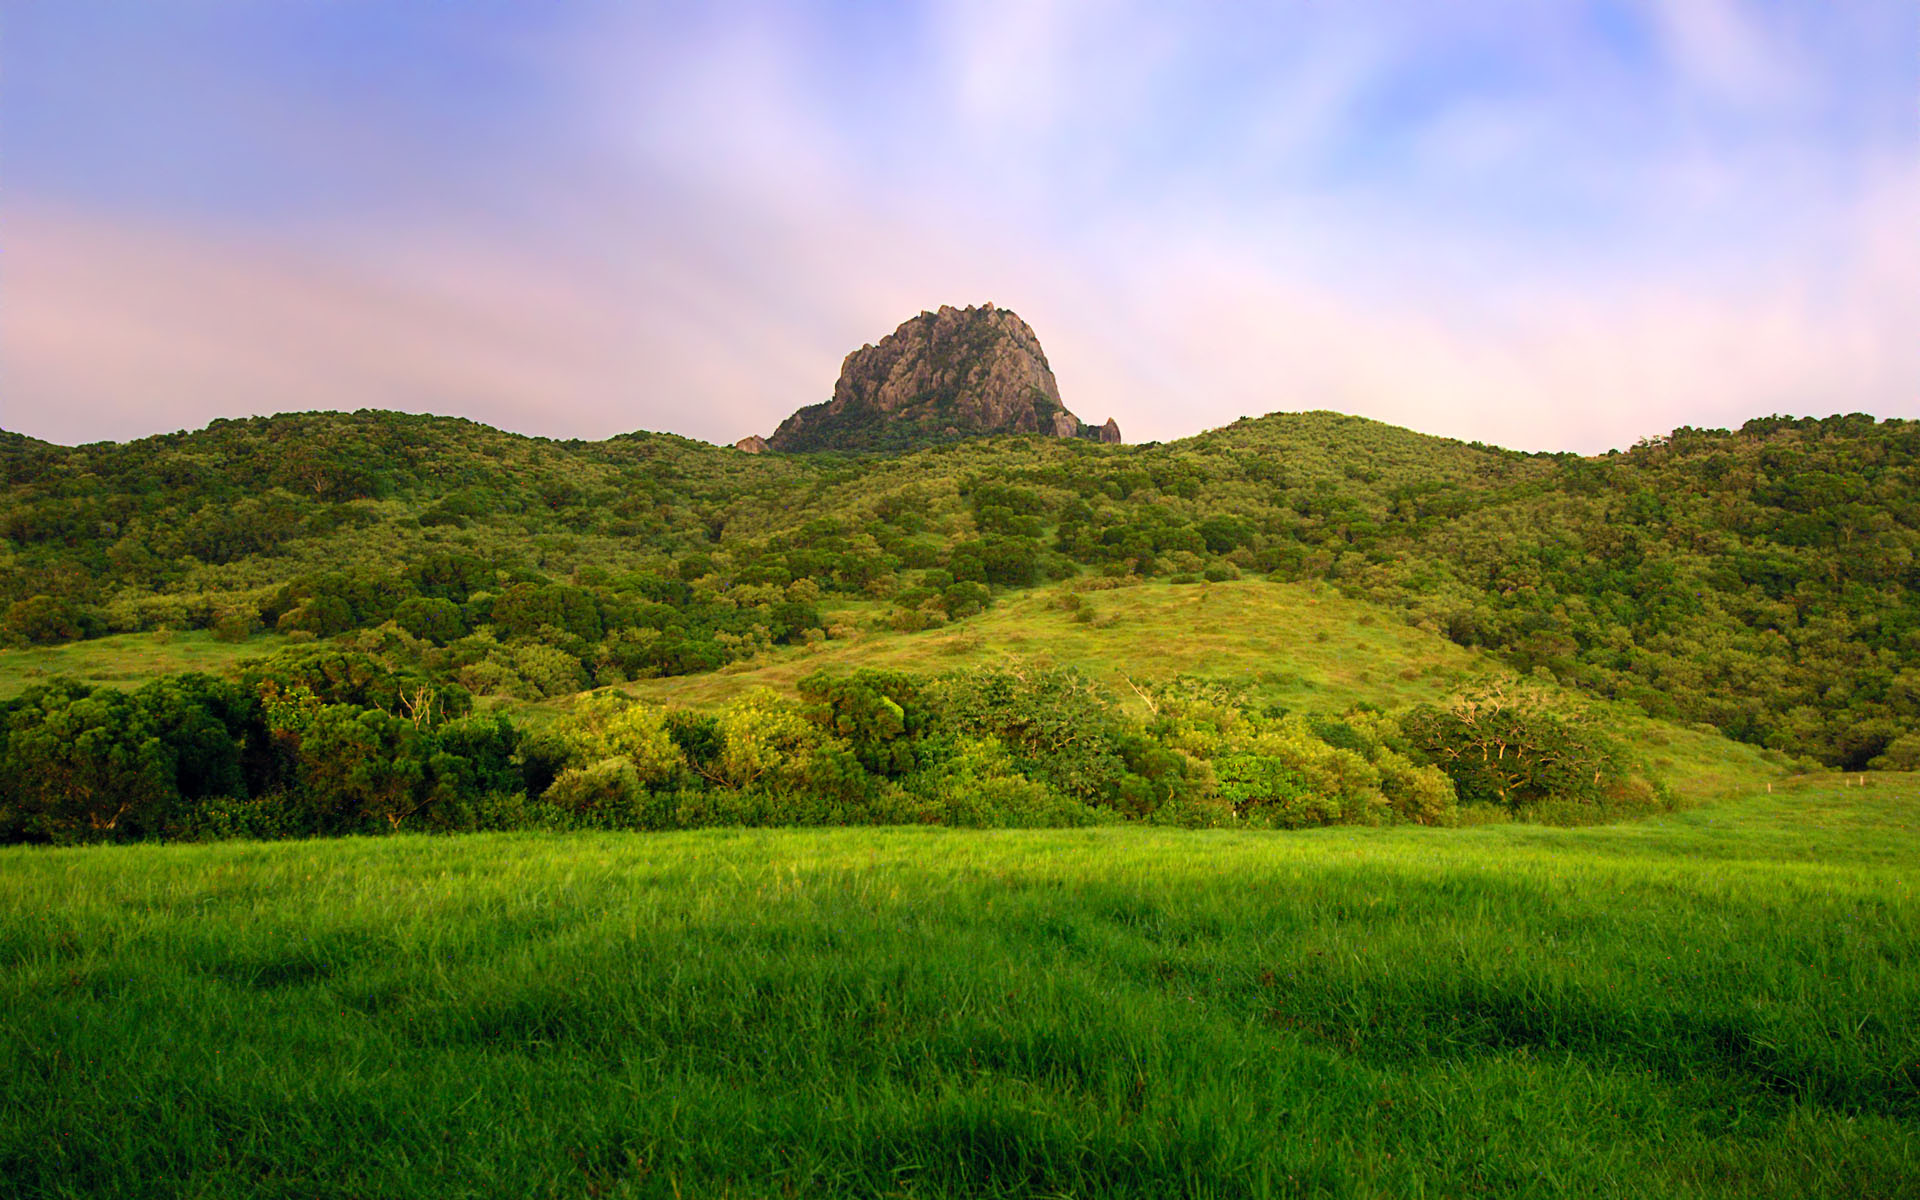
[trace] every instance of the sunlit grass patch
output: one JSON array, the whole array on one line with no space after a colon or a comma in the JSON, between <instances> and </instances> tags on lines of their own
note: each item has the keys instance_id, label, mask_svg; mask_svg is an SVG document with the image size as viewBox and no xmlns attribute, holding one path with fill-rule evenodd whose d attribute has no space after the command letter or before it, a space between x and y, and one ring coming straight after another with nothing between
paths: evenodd
<instances>
[{"instance_id":1,"label":"sunlit grass patch","mask_svg":"<svg viewBox=\"0 0 1920 1200\"><path fill-rule=\"evenodd\" d=\"M132 688L172 673L194 671L217 675L228 674L244 660L270 654L287 642L278 634L257 634L242 642L221 642L204 630L157 634L152 632L122 634L53 646L0 649L0 699L14 696L35 684L56 676L68 676L91 684Z\"/></svg>"},{"instance_id":2,"label":"sunlit grass patch","mask_svg":"<svg viewBox=\"0 0 1920 1200\"><path fill-rule=\"evenodd\" d=\"M1476 670L1491 670L1493 660L1413 627L1364 602L1349 600L1326 586L1246 581L1176 585L1155 583L1083 593L1075 609L1062 607L1067 584L1006 595L985 613L938 629L913 634L866 630L852 640L777 652L755 667L706 676L646 680L628 686L641 697L702 705L722 701L757 685L785 687L821 667L888 667L929 672L993 662L1014 654L1078 667L1129 696L1121 681L1127 674L1154 680L1185 672L1247 683L1262 700L1337 712L1360 700L1383 705L1436 698Z\"/></svg>"},{"instance_id":3,"label":"sunlit grass patch","mask_svg":"<svg viewBox=\"0 0 1920 1200\"><path fill-rule=\"evenodd\" d=\"M1145 715L1129 680L1146 683L1185 674L1244 684L1256 700L1303 712L1339 714L1362 702L1387 709L1443 700L1471 681L1504 670L1499 660L1405 623L1398 614L1319 585L1246 580L1178 585L1161 582L1083 592L1070 584L1011 594L983 614L937 630L910 633L864 630L856 638L782 651L711 674L652 679L625 685L624 691L654 702L712 708L762 685L791 693L800 679L814 672L880 667L930 674L1024 657L1077 667L1138 715ZM1700 803L1754 789L1782 773L1782 762L1715 734L1650 720L1620 706L1603 706L1607 725L1640 753L1658 757L1651 765L1684 803Z\"/></svg>"}]
</instances>

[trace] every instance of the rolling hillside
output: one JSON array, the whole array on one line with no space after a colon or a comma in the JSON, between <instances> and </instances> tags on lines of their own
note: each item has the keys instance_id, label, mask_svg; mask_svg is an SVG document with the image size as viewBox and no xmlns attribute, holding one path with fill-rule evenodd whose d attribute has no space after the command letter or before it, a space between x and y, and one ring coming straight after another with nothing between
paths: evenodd
<instances>
[{"instance_id":1,"label":"rolling hillside","mask_svg":"<svg viewBox=\"0 0 1920 1200\"><path fill-rule=\"evenodd\" d=\"M885 603L890 625L939 624L1052 580L1083 576L1314 581L1400 611L1405 621L1594 695L1847 769L1920 762L1920 566L1920 431L1907 421L1759 419L1734 432L1690 430L1602 458L1527 455L1439 439L1333 413L1275 414L1165 445L1107 446L1076 439L998 436L900 456L748 455L664 435L638 434L591 444L522 439L464 421L368 412L251 419L130 444L59 448L11 435L0 450L7 490L0 511L0 627L19 646L115 633L206 628L242 640L264 628L325 638L391 621L430 644L416 658L473 691L529 700L634 678L697 674L833 632L822 613L855 602Z\"/></svg>"}]
</instances>

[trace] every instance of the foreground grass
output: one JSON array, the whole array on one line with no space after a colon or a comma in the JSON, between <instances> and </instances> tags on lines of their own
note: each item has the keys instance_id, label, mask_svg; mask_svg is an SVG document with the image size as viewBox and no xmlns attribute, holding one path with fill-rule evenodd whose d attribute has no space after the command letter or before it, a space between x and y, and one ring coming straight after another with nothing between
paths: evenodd
<instances>
[{"instance_id":1,"label":"foreground grass","mask_svg":"<svg viewBox=\"0 0 1920 1200\"><path fill-rule=\"evenodd\" d=\"M1920 1170L1920 780L1880 776L1863 789L1825 782L1621 828L1198 833L1131 828L1005 834L931 830L711 831L680 835L489 836L0 852L0 1193L13 1195L566 1196L1244 1196L1283 1195L1909 1196Z\"/></svg>"}]
</instances>

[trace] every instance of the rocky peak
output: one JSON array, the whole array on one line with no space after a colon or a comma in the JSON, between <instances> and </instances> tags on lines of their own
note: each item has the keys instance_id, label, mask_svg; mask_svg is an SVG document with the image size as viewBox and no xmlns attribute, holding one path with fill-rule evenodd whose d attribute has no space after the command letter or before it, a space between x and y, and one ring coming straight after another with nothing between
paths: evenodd
<instances>
[{"instance_id":1,"label":"rocky peak","mask_svg":"<svg viewBox=\"0 0 1920 1200\"><path fill-rule=\"evenodd\" d=\"M749 454L759 454L765 452L769 447L767 440L757 435L750 435L734 443L733 448Z\"/></svg>"},{"instance_id":2,"label":"rocky peak","mask_svg":"<svg viewBox=\"0 0 1920 1200\"><path fill-rule=\"evenodd\" d=\"M830 401L798 410L767 440L770 448L781 451L897 449L967 436L1020 432L1066 437L1100 437L1063 406L1056 381L1034 331L1016 313L987 304L961 309L948 306L911 318L877 343L864 346L846 356Z\"/></svg>"}]
</instances>

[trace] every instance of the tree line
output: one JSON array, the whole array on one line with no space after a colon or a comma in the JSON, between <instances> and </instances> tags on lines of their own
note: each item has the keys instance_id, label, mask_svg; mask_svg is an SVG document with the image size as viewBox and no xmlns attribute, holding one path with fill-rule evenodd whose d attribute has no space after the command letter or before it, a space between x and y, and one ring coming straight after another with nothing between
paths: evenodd
<instances>
[{"instance_id":1,"label":"tree line","mask_svg":"<svg viewBox=\"0 0 1920 1200\"><path fill-rule=\"evenodd\" d=\"M966 826L1062 826L1127 821L1262 828L1401 822L1445 824L1491 816L1563 820L1609 819L1667 806L1669 793L1573 700L1517 681L1394 715L1363 706L1338 718L1287 713L1218 682L1182 678L1140 688L1149 714L1129 715L1073 669L1021 663L928 675L872 670L806 677L793 698L758 689L712 712L645 704L611 691L580 697L562 719L534 728L499 713L477 714L466 691L362 653L307 646L256 663L234 681L184 673L129 691L53 680L0 705L0 842L55 842L310 836L526 828L675 829L728 824L933 823Z\"/></svg>"}]
</instances>

